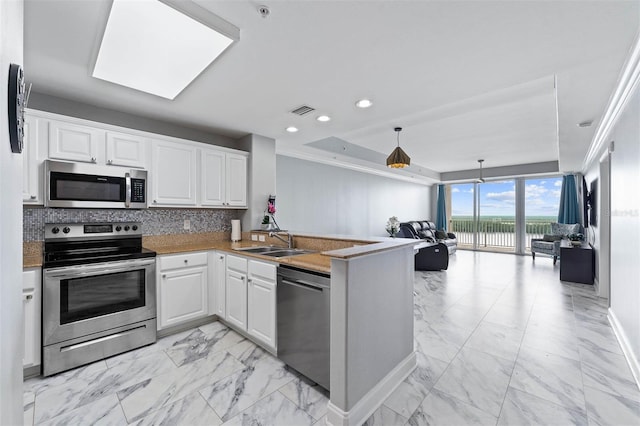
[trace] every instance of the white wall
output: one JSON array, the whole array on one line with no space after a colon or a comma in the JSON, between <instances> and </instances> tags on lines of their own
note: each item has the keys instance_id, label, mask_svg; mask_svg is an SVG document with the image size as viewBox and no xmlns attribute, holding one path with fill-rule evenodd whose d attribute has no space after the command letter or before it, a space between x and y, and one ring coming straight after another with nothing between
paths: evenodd
<instances>
[{"instance_id":1,"label":"white wall","mask_svg":"<svg viewBox=\"0 0 640 426\"><path fill-rule=\"evenodd\" d=\"M247 231L253 229L259 229L267 203L268 197L276 193L276 166L275 143L274 139L254 134L250 134L240 140L240 149L245 149L251 153L249 160L248 175L248 208L243 215L242 224L242 230Z\"/></svg>"},{"instance_id":2,"label":"white wall","mask_svg":"<svg viewBox=\"0 0 640 426\"><path fill-rule=\"evenodd\" d=\"M636 86L635 91L609 138L614 141L615 150L611 155L611 286L611 311L621 329L623 344L631 353L631 363L635 363L637 369L640 358L640 88Z\"/></svg>"},{"instance_id":3,"label":"white wall","mask_svg":"<svg viewBox=\"0 0 640 426\"><path fill-rule=\"evenodd\" d=\"M23 328L22 281L22 201L21 197L22 177L22 156L11 152L10 148L7 119L7 93L8 71L10 63L23 64L23 0L1 0L0 5L0 424L5 425L23 424L22 397L22 360L24 344Z\"/></svg>"},{"instance_id":4,"label":"white wall","mask_svg":"<svg viewBox=\"0 0 640 426\"><path fill-rule=\"evenodd\" d=\"M281 228L297 232L305 232L323 234L336 234L362 236L387 236L385 225L389 217L397 216L400 221L431 219L431 205L430 186L421 185L299 159L278 155L276 159L277 221Z\"/></svg>"}]
</instances>

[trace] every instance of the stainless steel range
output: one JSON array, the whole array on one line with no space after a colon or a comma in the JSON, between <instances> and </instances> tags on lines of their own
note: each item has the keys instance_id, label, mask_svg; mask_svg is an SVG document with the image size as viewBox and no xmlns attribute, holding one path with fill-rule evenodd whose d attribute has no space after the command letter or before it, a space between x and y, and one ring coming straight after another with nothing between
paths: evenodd
<instances>
[{"instance_id":1,"label":"stainless steel range","mask_svg":"<svg viewBox=\"0 0 640 426\"><path fill-rule=\"evenodd\" d=\"M45 224L45 241L43 271L42 334L43 349L42 360L43 375L47 376L152 343L156 341L156 319L155 252L142 248L142 231L140 223L83 223L77 224Z\"/></svg>"}]
</instances>

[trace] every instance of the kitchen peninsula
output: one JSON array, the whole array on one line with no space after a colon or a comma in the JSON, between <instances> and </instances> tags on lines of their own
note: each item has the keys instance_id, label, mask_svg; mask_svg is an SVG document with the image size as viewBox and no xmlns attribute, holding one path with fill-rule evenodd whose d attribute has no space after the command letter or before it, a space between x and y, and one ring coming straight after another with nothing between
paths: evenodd
<instances>
[{"instance_id":1,"label":"kitchen peninsula","mask_svg":"<svg viewBox=\"0 0 640 426\"><path fill-rule=\"evenodd\" d=\"M411 240L383 238L334 238L302 235L294 235L295 247L317 252L288 257L274 258L237 250L253 246L270 245L278 241L265 236L266 242L251 241L251 234L245 233L242 241L235 243L228 241L228 233L207 233L203 234L190 234L147 236L143 239L144 246L158 253L160 266L164 255L168 257L205 253L225 254L227 258L240 256L264 264L292 266L296 268L331 274L330 345L330 400L328 406L327 423L335 425L360 425L414 369L416 362L413 346L413 247L415 242ZM220 295L209 291L209 302ZM34 256L24 256L33 267ZM209 307L208 315L221 314ZM25 249L25 255L33 253Z\"/></svg>"},{"instance_id":2,"label":"kitchen peninsula","mask_svg":"<svg viewBox=\"0 0 640 426\"><path fill-rule=\"evenodd\" d=\"M415 368L416 360L413 348L413 264L415 240L380 238L356 239L295 235L294 240L297 248L317 250L321 252L276 259L277 263L331 274L330 398L327 419L328 424L344 426L362 424L386 398ZM167 236L146 245L160 254L187 251L216 249L236 254L245 252L233 250L264 244L250 241L250 235L245 235L241 242L233 243L226 241L195 242L175 245L176 240ZM275 260L258 254L247 253L246 256L264 260Z\"/></svg>"}]
</instances>

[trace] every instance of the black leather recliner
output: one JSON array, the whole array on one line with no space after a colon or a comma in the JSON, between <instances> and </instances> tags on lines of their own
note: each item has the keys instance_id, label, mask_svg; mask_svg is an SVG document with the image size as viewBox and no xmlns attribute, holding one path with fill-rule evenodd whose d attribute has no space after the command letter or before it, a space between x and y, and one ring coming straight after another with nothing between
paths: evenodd
<instances>
[{"instance_id":1,"label":"black leather recliner","mask_svg":"<svg viewBox=\"0 0 640 426\"><path fill-rule=\"evenodd\" d=\"M400 230L397 236L404 238L424 239L430 242L440 242L446 245L449 254L453 254L457 249L457 239L455 234L442 231L437 231L434 223L429 221L411 221L409 222L404 222L400 224Z\"/></svg>"},{"instance_id":2,"label":"black leather recliner","mask_svg":"<svg viewBox=\"0 0 640 426\"><path fill-rule=\"evenodd\" d=\"M415 270L427 271L444 270L448 269L449 257L448 247L444 243L436 241L435 234L428 228L424 230L422 224L416 221L411 222L405 222L400 224L400 230L396 236L403 238L410 238L425 241L426 246L419 249L415 256Z\"/></svg>"},{"instance_id":3,"label":"black leather recliner","mask_svg":"<svg viewBox=\"0 0 640 426\"><path fill-rule=\"evenodd\" d=\"M436 230L435 223L430 221L420 221L422 226L423 230L429 229L435 237L436 241L444 243L447 247L449 254L455 253L457 249L457 237L452 233L446 232L442 230L440 231Z\"/></svg>"}]
</instances>

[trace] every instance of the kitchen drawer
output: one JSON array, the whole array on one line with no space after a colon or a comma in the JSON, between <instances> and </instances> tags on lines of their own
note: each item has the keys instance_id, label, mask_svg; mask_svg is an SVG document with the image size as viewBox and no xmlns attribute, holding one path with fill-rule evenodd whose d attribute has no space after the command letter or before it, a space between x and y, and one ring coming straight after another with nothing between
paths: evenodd
<instances>
[{"instance_id":1,"label":"kitchen drawer","mask_svg":"<svg viewBox=\"0 0 640 426\"><path fill-rule=\"evenodd\" d=\"M226 263L227 269L232 269L237 271L247 273L247 259L243 257L240 257L232 255L226 255Z\"/></svg>"},{"instance_id":2,"label":"kitchen drawer","mask_svg":"<svg viewBox=\"0 0 640 426\"><path fill-rule=\"evenodd\" d=\"M251 260L249 263L249 275L253 277L253 276L257 276L275 282L276 280L277 267L273 264L257 261Z\"/></svg>"},{"instance_id":3,"label":"kitchen drawer","mask_svg":"<svg viewBox=\"0 0 640 426\"><path fill-rule=\"evenodd\" d=\"M160 268L162 271L179 268L195 266L207 265L207 252L195 252L191 253L160 256Z\"/></svg>"}]
</instances>

